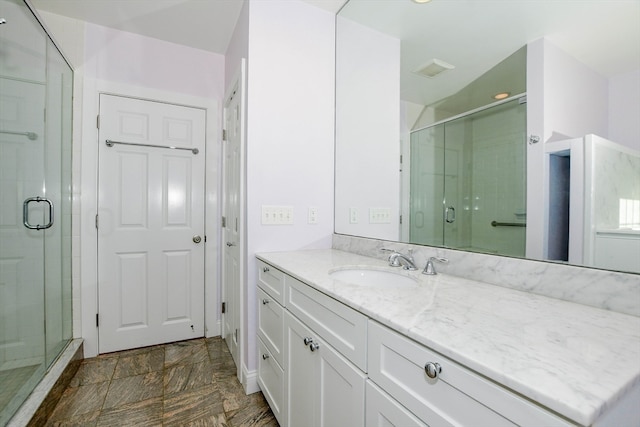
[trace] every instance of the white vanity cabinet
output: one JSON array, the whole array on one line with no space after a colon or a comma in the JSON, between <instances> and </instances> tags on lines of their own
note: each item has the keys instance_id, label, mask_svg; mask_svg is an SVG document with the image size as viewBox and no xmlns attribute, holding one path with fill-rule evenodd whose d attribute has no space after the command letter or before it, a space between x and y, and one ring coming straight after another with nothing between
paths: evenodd
<instances>
[{"instance_id":1,"label":"white vanity cabinet","mask_svg":"<svg viewBox=\"0 0 640 427\"><path fill-rule=\"evenodd\" d=\"M575 425L518 396L437 353L374 321L370 321L368 341L369 375L370 379L429 426L533 426L572 426Z\"/></svg>"},{"instance_id":2,"label":"white vanity cabinet","mask_svg":"<svg viewBox=\"0 0 640 427\"><path fill-rule=\"evenodd\" d=\"M366 357L367 317L310 287L270 265L258 260L258 383L281 426L300 427L324 426L329 427L351 426L356 427L365 425L365 411Z\"/></svg>"},{"instance_id":3,"label":"white vanity cabinet","mask_svg":"<svg viewBox=\"0 0 640 427\"><path fill-rule=\"evenodd\" d=\"M341 355L316 333L287 311L286 315L286 344L287 352L285 358L286 373L287 413L288 425L292 427L322 426L327 427L347 426L352 427L364 426L365 394L366 375Z\"/></svg>"},{"instance_id":4,"label":"white vanity cabinet","mask_svg":"<svg viewBox=\"0 0 640 427\"><path fill-rule=\"evenodd\" d=\"M366 411L365 422L367 427L429 427L420 420L403 406L401 405L373 382L368 379L366 389Z\"/></svg>"},{"instance_id":5,"label":"white vanity cabinet","mask_svg":"<svg viewBox=\"0 0 640 427\"><path fill-rule=\"evenodd\" d=\"M276 418L280 424L284 426L285 382L284 361L284 334L285 330L284 323L284 274L275 268L263 262L258 260L258 287L257 291L258 301L258 383Z\"/></svg>"}]
</instances>

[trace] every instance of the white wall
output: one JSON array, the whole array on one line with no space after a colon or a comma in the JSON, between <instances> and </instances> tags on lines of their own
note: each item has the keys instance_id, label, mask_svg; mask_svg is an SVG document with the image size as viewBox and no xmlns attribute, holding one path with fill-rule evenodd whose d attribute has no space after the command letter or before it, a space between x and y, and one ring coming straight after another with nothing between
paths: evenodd
<instances>
[{"instance_id":1,"label":"white wall","mask_svg":"<svg viewBox=\"0 0 640 427\"><path fill-rule=\"evenodd\" d=\"M400 211L400 143L401 134L400 123L400 40L396 39L339 16L337 23L340 42L335 55L340 65L336 79L336 167L336 232L398 241L400 237L399 215ZM391 214L388 223L369 223L369 208L388 208ZM351 223L350 209L357 209L357 223Z\"/></svg>"},{"instance_id":2,"label":"white wall","mask_svg":"<svg viewBox=\"0 0 640 427\"><path fill-rule=\"evenodd\" d=\"M544 164L544 143L581 136L591 133L607 137L609 120L609 103L608 80L587 67L545 39L540 39L529 44L527 50L527 98L528 102L527 125L527 135L537 135L541 139L539 143L528 146L527 157L527 240L526 254L528 258L541 259L545 258L545 225L548 214L545 210L546 190L543 185L545 177Z\"/></svg>"},{"instance_id":3,"label":"white wall","mask_svg":"<svg viewBox=\"0 0 640 427\"><path fill-rule=\"evenodd\" d=\"M257 281L255 252L331 247L333 227L334 91L334 14L299 1L283 0L251 1L249 5L249 28L247 116L247 275L243 339L245 347L243 371L253 372L257 367L256 335L257 331L257 307L255 293ZM294 207L294 225L261 225L261 205L285 205ZM308 207L318 207L318 224L307 224Z\"/></svg>"},{"instance_id":4,"label":"white wall","mask_svg":"<svg viewBox=\"0 0 640 427\"><path fill-rule=\"evenodd\" d=\"M234 31L225 55L225 82L224 86L225 90L229 90L231 84L233 84L233 80L239 70L242 58L246 59L248 55L249 43L249 2L244 2Z\"/></svg>"},{"instance_id":5,"label":"white wall","mask_svg":"<svg viewBox=\"0 0 640 427\"><path fill-rule=\"evenodd\" d=\"M640 151L640 69L609 78L609 132L608 139Z\"/></svg>"},{"instance_id":6,"label":"white wall","mask_svg":"<svg viewBox=\"0 0 640 427\"><path fill-rule=\"evenodd\" d=\"M73 284L74 336L85 338L85 356L90 357L97 354L97 331L95 324L97 286L96 275L96 236L94 224L97 202L97 147L96 143L97 131L95 122L98 111L98 92L107 92L207 108L207 170L208 180L207 233L217 235L211 224L217 224L216 188L209 178L218 176L219 131L221 122L220 108L224 89L224 56L163 41L116 30L43 12L42 15L59 45L74 67L74 109L73 196ZM217 295L217 247L208 245L207 264L208 276L213 278L208 285L205 298L210 311L207 322L208 329L213 331L218 316L216 299Z\"/></svg>"}]
</instances>

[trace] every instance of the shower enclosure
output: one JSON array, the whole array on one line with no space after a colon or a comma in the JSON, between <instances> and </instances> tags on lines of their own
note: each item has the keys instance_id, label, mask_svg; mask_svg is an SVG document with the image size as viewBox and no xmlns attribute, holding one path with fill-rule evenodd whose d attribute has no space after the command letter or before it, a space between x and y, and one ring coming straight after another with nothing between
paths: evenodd
<instances>
[{"instance_id":1,"label":"shower enclosure","mask_svg":"<svg viewBox=\"0 0 640 427\"><path fill-rule=\"evenodd\" d=\"M423 244L520 257L525 256L526 198L526 99L521 97L483 108L411 133L410 142L410 215L409 238L411 243Z\"/></svg>"},{"instance_id":2,"label":"shower enclosure","mask_svg":"<svg viewBox=\"0 0 640 427\"><path fill-rule=\"evenodd\" d=\"M71 338L71 138L72 70L36 18L29 4L21 0L0 0L0 425L5 425L38 383Z\"/></svg>"}]
</instances>

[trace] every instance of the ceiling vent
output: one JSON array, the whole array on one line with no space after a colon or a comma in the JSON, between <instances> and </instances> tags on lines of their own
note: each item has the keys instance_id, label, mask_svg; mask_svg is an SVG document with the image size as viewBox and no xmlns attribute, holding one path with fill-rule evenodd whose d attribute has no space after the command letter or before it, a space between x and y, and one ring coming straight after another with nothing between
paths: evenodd
<instances>
[{"instance_id":1,"label":"ceiling vent","mask_svg":"<svg viewBox=\"0 0 640 427\"><path fill-rule=\"evenodd\" d=\"M440 74L445 71L450 70L456 67L438 59L435 58L423 66L413 72L424 77L432 78Z\"/></svg>"}]
</instances>

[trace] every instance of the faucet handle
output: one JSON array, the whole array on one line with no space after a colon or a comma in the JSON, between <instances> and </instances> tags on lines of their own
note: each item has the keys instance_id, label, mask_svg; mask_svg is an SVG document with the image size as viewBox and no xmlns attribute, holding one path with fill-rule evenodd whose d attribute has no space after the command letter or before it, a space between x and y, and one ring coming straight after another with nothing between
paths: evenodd
<instances>
[{"instance_id":1,"label":"faucet handle","mask_svg":"<svg viewBox=\"0 0 640 427\"><path fill-rule=\"evenodd\" d=\"M448 259L447 258L439 257L430 257L428 260L426 265L422 273L422 274L429 275L437 275L437 273L433 264L433 261L437 261L443 263L448 263Z\"/></svg>"},{"instance_id":2,"label":"faucet handle","mask_svg":"<svg viewBox=\"0 0 640 427\"><path fill-rule=\"evenodd\" d=\"M386 248L382 248L379 250L387 252L391 252L391 253L388 258L389 266L398 267L400 266L400 262L397 257L397 254L399 254L399 252L395 250Z\"/></svg>"}]
</instances>

